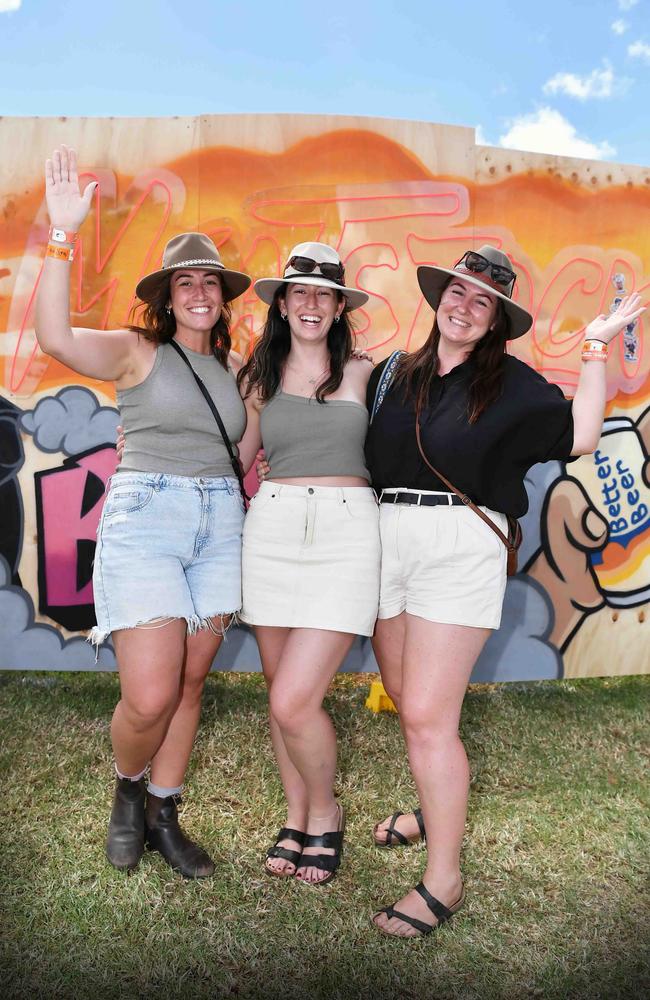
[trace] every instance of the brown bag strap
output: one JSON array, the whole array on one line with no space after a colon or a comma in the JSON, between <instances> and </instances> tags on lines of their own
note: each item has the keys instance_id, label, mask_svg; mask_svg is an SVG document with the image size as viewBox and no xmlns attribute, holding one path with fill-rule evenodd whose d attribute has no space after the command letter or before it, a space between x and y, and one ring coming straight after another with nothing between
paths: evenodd
<instances>
[{"instance_id":1,"label":"brown bag strap","mask_svg":"<svg viewBox=\"0 0 650 1000\"><path fill-rule=\"evenodd\" d=\"M471 499L467 495L462 493L438 470L432 465L425 454L421 443L420 428L420 406L418 401L416 412L416 439L419 452L424 462L440 481L444 483L455 495L459 497L464 504L475 512L497 535L508 550L514 549L516 551L516 546L510 540L494 523L487 515L483 513Z\"/></svg>"}]
</instances>

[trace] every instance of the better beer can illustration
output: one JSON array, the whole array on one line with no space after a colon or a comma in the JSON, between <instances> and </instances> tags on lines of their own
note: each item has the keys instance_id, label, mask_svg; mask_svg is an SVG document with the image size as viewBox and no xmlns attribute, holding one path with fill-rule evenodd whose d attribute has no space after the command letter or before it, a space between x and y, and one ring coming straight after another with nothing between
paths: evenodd
<instances>
[{"instance_id":1,"label":"better beer can illustration","mask_svg":"<svg viewBox=\"0 0 650 1000\"><path fill-rule=\"evenodd\" d=\"M628 417L606 419L599 445L593 455L583 455L567 468L567 474L581 483L592 505L606 520L609 526L608 542L604 549L592 555L591 560L599 585L609 605L619 607L634 606L650 600L650 491L643 477L643 470L647 459L635 424Z\"/></svg>"}]
</instances>

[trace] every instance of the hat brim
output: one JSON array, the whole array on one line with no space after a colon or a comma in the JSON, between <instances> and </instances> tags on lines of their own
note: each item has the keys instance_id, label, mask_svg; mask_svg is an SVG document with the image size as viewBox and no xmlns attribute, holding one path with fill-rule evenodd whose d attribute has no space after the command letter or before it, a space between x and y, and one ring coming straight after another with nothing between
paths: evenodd
<instances>
[{"instance_id":1,"label":"hat brim","mask_svg":"<svg viewBox=\"0 0 650 1000\"><path fill-rule=\"evenodd\" d=\"M487 293L500 299L503 303L506 313L509 317L511 329L508 339L516 339L524 335L532 326L533 318L530 313L507 296L470 274L453 269L442 268L430 265L420 265L417 270L418 283L424 296L433 309L437 311L443 290L450 277L456 277L463 281L469 282Z\"/></svg>"},{"instance_id":2,"label":"hat brim","mask_svg":"<svg viewBox=\"0 0 650 1000\"><path fill-rule=\"evenodd\" d=\"M282 286L288 284L302 284L332 288L341 293L347 299L346 311L351 311L365 304L369 298L368 294L357 289L347 288L319 275L300 274L281 279L263 278L256 281L253 289L260 299L270 306L278 289Z\"/></svg>"},{"instance_id":3,"label":"hat brim","mask_svg":"<svg viewBox=\"0 0 650 1000\"><path fill-rule=\"evenodd\" d=\"M228 302L236 298L248 289L252 281L250 276L240 272L207 264L163 268L142 278L136 287L135 293L138 298L147 303L153 298L164 280L168 280L176 270L200 270L219 274L221 279L224 301Z\"/></svg>"}]
</instances>

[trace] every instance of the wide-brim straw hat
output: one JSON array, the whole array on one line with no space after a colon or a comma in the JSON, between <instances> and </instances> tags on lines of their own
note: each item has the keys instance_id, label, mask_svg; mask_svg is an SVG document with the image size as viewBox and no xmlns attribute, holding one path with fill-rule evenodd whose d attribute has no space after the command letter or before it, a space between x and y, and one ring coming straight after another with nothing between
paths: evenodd
<instances>
[{"instance_id":1,"label":"wide-brim straw hat","mask_svg":"<svg viewBox=\"0 0 650 1000\"><path fill-rule=\"evenodd\" d=\"M418 281L423 294L434 310L438 309L442 293L450 278L456 276L461 276L463 280L487 290L502 301L506 313L510 319L510 333L508 339L515 339L526 333L533 323L533 316L511 298L514 287L514 282L510 285L509 294L490 276L489 267L482 271L471 270L464 262L467 250L460 261L452 269L428 265L419 266L417 272ZM492 245L486 244L474 252L498 267L504 267L515 273L510 259L502 252Z\"/></svg>"},{"instance_id":2,"label":"wide-brim straw hat","mask_svg":"<svg viewBox=\"0 0 650 1000\"><path fill-rule=\"evenodd\" d=\"M229 301L241 295L251 284L251 277L243 273L226 268L213 241L205 234L193 232L178 234L170 239L164 248L161 268L142 278L136 288L136 295L144 302L151 301L163 281L168 280L173 272L180 269L198 269L218 273L221 279L224 301Z\"/></svg>"},{"instance_id":3,"label":"wide-brim straw hat","mask_svg":"<svg viewBox=\"0 0 650 1000\"><path fill-rule=\"evenodd\" d=\"M325 277L318 268L321 263L343 266L337 251L325 244L314 242L305 242L297 245L291 250L288 258L289 262L295 257L305 257L315 262L314 270L310 272L300 271L287 262L282 278L262 278L255 281L254 290L260 299L267 304L272 304L275 294L281 286L294 283L298 284L331 287L341 293L346 299L346 311L351 311L365 304L369 298L368 294L358 289L345 286L343 273L340 281Z\"/></svg>"}]
</instances>

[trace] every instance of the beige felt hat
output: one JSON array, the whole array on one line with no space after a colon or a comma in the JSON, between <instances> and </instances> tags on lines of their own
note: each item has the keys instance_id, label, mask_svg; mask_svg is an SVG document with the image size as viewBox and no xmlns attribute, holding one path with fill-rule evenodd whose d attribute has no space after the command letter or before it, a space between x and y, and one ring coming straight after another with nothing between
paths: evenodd
<instances>
[{"instance_id":1,"label":"beige felt hat","mask_svg":"<svg viewBox=\"0 0 650 1000\"><path fill-rule=\"evenodd\" d=\"M169 240L163 251L162 268L142 278L136 288L136 295L144 302L150 301L162 281L169 278L173 271L181 269L199 269L219 273L223 288L224 301L229 301L241 295L250 285L252 279L246 274L225 268L215 244L209 237L201 233L190 232L180 234Z\"/></svg>"},{"instance_id":2,"label":"beige felt hat","mask_svg":"<svg viewBox=\"0 0 650 1000\"><path fill-rule=\"evenodd\" d=\"M369 298L368 294L355 288L345 287L344 268L338 253L330 246L316 242L306 242L297 245L291 250L282 278L263 278L256 281L254 287L255 292L262 301L270 305L278 288L285 284L292 283L330 287L340 292L347 300L346 311L351 311L365 304Z\"/></svg>"},{"instance_id":3,"label":"beige felt hat","mask_svg":"<svg viewBox=\"0 0 650 1000\"><path fill-rule=\"evenodd\" d=\"M511 321L511 330L509 339L515 339L526 333L532 325L533 317L529 312L512 300L516 276L509 258L494 246L486 244L475 251L469 250L465 252L458 263L451 269L421 264L417 271L418 281L423 294L435 311L438 307L443 290L451 277L458 275L478 287L487 288L491 294L502 300L505 310Z\"/></svg>"}]
</instances>

